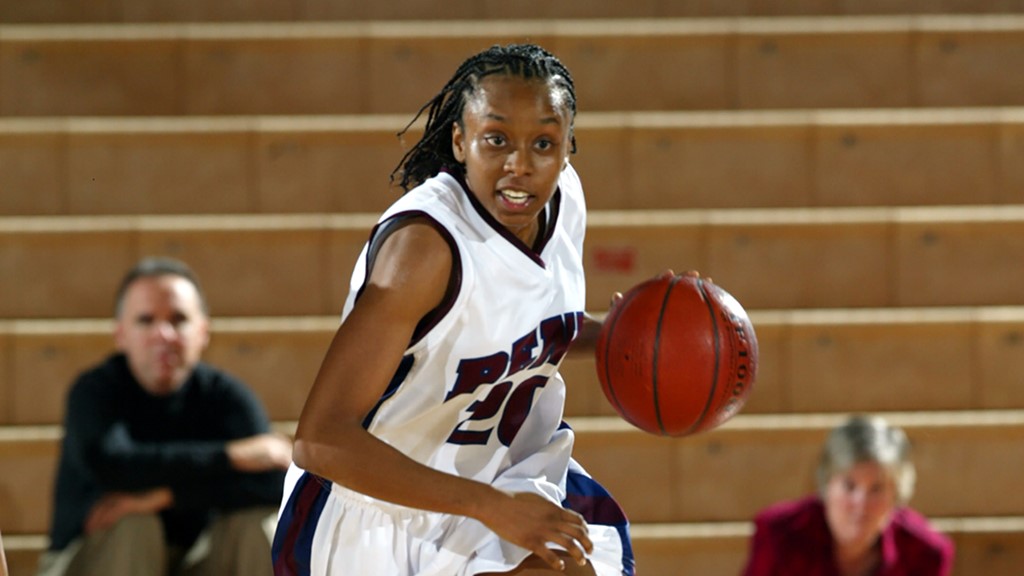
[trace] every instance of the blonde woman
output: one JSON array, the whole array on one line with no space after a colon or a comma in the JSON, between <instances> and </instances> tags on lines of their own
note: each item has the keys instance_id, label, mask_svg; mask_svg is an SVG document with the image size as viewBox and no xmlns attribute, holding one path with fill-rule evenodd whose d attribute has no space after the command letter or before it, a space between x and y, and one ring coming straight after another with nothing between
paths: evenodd
<instances>
[{"instance_id":1,"label":"blonde woman","mask_svg":"<svg viewBox=\"0 0 1024 576\"><path fill-rule=\"evenodd\" d=\"M824 445L817 470L818 494L798 500L774 505L757 514L745 576L799 575L804 576L948 576L952 570L954 551L951 540L933 529L922 515L907 506L913 492L916 474L910 455L910 444L904 432L880 417L854 416L831 431Z\"/></svg>"}]
</instances>

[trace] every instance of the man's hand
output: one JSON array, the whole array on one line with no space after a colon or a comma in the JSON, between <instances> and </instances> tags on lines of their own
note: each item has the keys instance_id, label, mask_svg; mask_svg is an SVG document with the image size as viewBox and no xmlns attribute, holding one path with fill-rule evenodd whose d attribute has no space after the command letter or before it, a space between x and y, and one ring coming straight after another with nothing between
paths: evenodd
<instances>
[{"instance_id":1,"label":"man's hand","mask_svg":"<svg viewBox=\"0 0 1024 576\"><path fill-rule=\"evenodd\" d=\"M87 516L84 527L85 534L89 534L111 527L126 515L155 513L171 506L173 502L173 494L169 488L163 487L137 493L117 492L109 493L102 497L92 508Z\"/></svg>"},{"instance_id":2,"label":"man's hand","mask_svg":"<svg viewBox=\"0 0 1024 576\"><path fill-rule=\"evenodd\" d=\"M292 441L287 435L276 433L268 433L228 442L226 449L229 459L233 468L242 472L261 472L287 469L292 460Z\"/></svg>"}]
</instances>

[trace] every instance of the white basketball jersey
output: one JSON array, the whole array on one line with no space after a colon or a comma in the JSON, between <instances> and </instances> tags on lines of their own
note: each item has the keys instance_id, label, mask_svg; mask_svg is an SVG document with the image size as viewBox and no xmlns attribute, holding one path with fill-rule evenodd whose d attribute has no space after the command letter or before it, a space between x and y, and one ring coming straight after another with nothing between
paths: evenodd
<instances>
[{"instance_id":1,"label":"white basketball jersey","mask_svg":"<svg viewBox=\"0 0 1024 576\"><path fill-rule=\"evenodd\" d=\"M558 191L546 208L536 252L522 243L491 216L454 176L442 173L406 194L383 214L355 268L343 315L347 318L357 299L381 237L386 237L387 226L406 217L427 217L453 249L453 273L446 301L419 326L394 378L363 424L369 432L426 466L513 492L533 492L584 515L595 550L589 557L599 576L632 576L634 568L626 518L613 498L571 459L573 432L561 422L565 391L557 366L582 325L585 297L582 251L586 209L577 173L568 166L559 177ZM405 508L377 500L304 472L293 464L288 475L272 551L276 576L376 574L383 576L459 576L511 570L528 555L473 519Z\"/></svg>"},{"instance_id":2,"label":"white basketball jersey","mask_svg":"<svg viewBox=\"0 0 1024 576\"><path fill-rule=\"evenodd\" d=\"M409 192L381 216L381 223L402 215L425 214L447 232L456 251L453 265L457 289L441 319L407 349L406 359L384 397L366 421L367 430L419 462L444 471L490 483L511 466L548 444L561 422L565 386L557 374L558 364L582 323L585 295L582 250L585 227L585 206L581 187L575 171L568 166L559 177L558 191L549 204L539 252L535 254L489 214L454 176L443 173ZM356 267L344 315L351 310L368 268L365 249ZM556 466L564 474L565 462Z\"/></svg>"}]
</instances>

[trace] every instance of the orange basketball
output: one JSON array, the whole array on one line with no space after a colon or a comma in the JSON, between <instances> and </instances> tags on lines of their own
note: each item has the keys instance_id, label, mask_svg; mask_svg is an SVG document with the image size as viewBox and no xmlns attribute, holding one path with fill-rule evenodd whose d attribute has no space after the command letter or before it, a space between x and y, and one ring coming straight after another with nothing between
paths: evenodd
<instances>
[{"instance_id":1,"label":"orange basketball","mask_svg":"<svg viewBox=\"0 0 1024 576\"><path fill-rule=\"evenodd\" d=\"M611 309L602 326L597 343L596 364L603 390L610 403L623 418L638 428L653 434L678 437L712 429L726 422L744 406L754 385L758 361L758 345L753 327L746 312L734 297L708 280L683 275L665 276L640 283L624 294L622 300Z\"/></svg>"}]
</instances>

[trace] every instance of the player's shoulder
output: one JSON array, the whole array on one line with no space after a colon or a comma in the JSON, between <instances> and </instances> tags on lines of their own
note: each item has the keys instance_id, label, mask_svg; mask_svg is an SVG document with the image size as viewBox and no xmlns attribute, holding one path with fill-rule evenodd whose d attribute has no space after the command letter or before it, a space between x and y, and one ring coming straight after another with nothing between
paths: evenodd
<instances>
[{"instance_id":1,"label":"player's shoulder","mask_svg":"<svg viewBox=\"0 0 1024 576\"><path fill-rule=\"evenodd\" d=\"M442 172L408 191L393 203L384 213L380 219L386 219L394 215L416 211L439 215L456 212L460 210L461 185L455 177L445 172Z\"/></svg>"}]
</instances>

